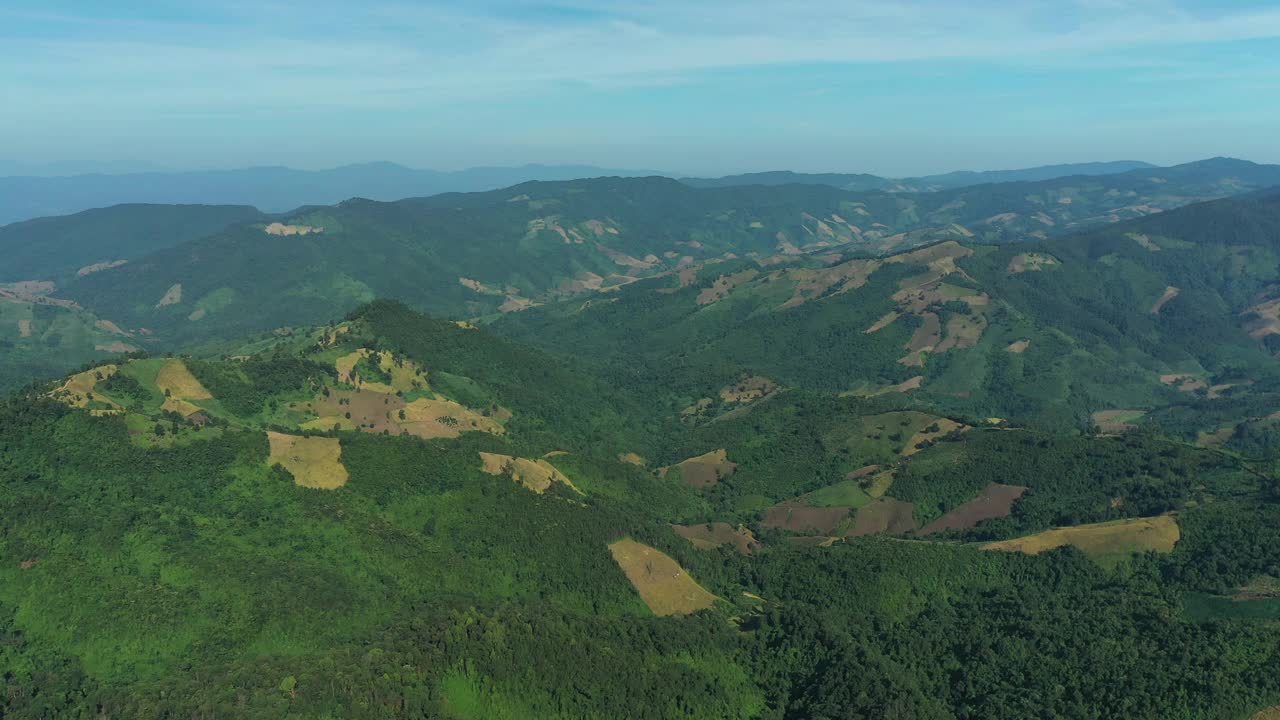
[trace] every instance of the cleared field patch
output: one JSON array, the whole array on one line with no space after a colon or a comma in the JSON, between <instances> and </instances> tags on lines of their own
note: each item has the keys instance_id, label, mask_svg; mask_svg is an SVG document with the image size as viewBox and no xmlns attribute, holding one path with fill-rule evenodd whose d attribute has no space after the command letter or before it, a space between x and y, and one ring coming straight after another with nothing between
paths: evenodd
<instances>
[{"instance_id":1,"label":"cleared field patch","mask_svg":"<svg viewBox=\"0 0 1280 720\"><path fill-rule=\"evenodd\" d=\"M639 467L643 467L647 464L645 458L634 452L626 452L618 454L618 460L621 462Z\"/></svg>"},{"instance_id":2,"label":"cleared field patch","mask_svg":"<svg viewBox=\"0 0 1280 720\"><path fill-rule=\"evenodd\" d=\"M1213 431L1202 431L1197 434L1196 446L1214 448L1223 446L1234 436L1235 430L1235 425L1229 425Z\"/></svg>"},{"instance_id":3,"label":"cleared field patch","mask_svg":"<svg viewBox=\"0 0 1280 720\"><path fill-rule=\"evenodd\" d=\"M865 386L840 394L844 396L867 397L875 397L891 393L907 393L918 389L923 386L924 376L915 376L901 383L883 386Z\"/></svg>"},{"instance_id":4,"label":"cleared field patch","mask_svg":"<svg viewBox=\"0 0 1280 720\"><path fill-rule=\"evenodd\" d=\"M322 419L341 418L349 422L355 429L375 433L387 432L396 436L404 433L426 439L459 437L462 432L486 432L500 435L506 430L495 417L477 412L449 399L441 398L420 398L408 403L396 395L364 389L351 390L332 390L328 396L321 395L308 402L293 402L287 407L290 411L318 417L304 423L308 425Z\"/></svg>"},{"instance_id":5,"label":"cleared field patch","mask_svg":"<svg viewBox=\"0 0 1280 720\"><path fill-rule=\"evenodd\" d=\"M965 349L973 347L977 344L988 324L984 315L956 315L948 320L946 327L946 338L933 350L938 353L945 352L954 349Z\"/></svg>"},{"instance_id":6,"label":"cleared field patch","mask_svg":"<svg viewBox=\"0 0 1280 720\"><path fill-rule=\"evenodd\" d=\"M1162 295L1152 306L1150 310L1150 314L1158 314L1162 308L1180 294L1181 289L1173 286L1168 286Z\"/></svg>"},{"instance_id":7,"label":"cleared field patch","mask_svg":"<svg viewBox=\"0 0 1280 720\"><path fill-rule=\"evenodd\" d=\"M760 272L754 269L748 269L736 273L718 276L709 287L702 289L696 299L697 304L701 306L713 304L727 297L734 288L755 278Z\"/></svg>"},{"instance_id":8,"label":"cleared field patch","mask_svg":"<svg viewBox=\"0 0 1280 720\"><path fill-rule=\"evenodd\" d=\"M778 391L779 386L770 379L759 376L746 376L733 385L722 388L718 393L723 402L740 403L747 403L767 397Z\"/></svg>"},{"instance_id":9,"label":"cleared field patch","mask_svg":"<svg viewBox=\"0 0 1280 720\"><path fill-rule=\"evenodd\" d=\"M106 379L117 373L118 365L105 365L70 376L59 388L52 391L49 396L71 407L89 410L90 415L101 416L122 413L125 409L114 400L96 391L96 383Z\"/></svg>"},{"instance_id":10,"label":"cleared field patch","mask_svg":"<svg viewBox=\"0 0 1280 720\"><path fill-rule=\"evenodd\" d=\"M425 389L429 387L426 372L411 361L396 359L389 351L373 351L366 348L362 348L338 358L334 361L340 382L357 385L365 390L389 394ZM362 365L365 369L364 375L360 372Z\"/></svg>"},{"instance_id":11,"label":"cleared field patch","mask_svg":"<svg viewBox=\"0 0 1280 720\"><path fill-rule=\"evenodd\" d=\"M274 222L263 228L266 234L277 236L284 236L305 235L323 232L323 228L303 225L291 225L278 222Z\"/></svg>"},{"instance_id":12,"label":"cleared field patch","mask_svg":"<svg viewBox=\"0 0 1280 720\"><path fill-rule=\"evenodd\" d=\"M623 539L608 545L614 559L652 612L659 616L685 615L712 607L717 598L698 584L675 560L658 550L630 539Z\"/></svg>"},{"instance_id":13,"label":"cleared field patch","mask_svg":"<svg viewBox=\"0 0 1280 720\"><path fill-rule=\"evenodd\" d=\"M905 347L910 353L897 361L901 364L911 367L920 367L924 365L924 353L933 350L942 339L942 329L940 320L936 313L926 312L920 315L922 323L914 332L912 337Z\"/></svg>"},{"instance_id":14,"label":"cleared field patch","mask_svg":"<svg viewBox=\"0 0 1280 720\"><path fill-rule=\"evenodd\" d=\"M170 287L156 304L155 307L159 308L180 303L183 297L182 286L179 282Z\"/></svg>"},{"instance_id":15,"label":"cleared field patch","mask_svg":"<svg viewBox=\"0 0 1280 720\"><path fill-rule=\"evenodd\" d=\"M167 398L190 401L213 399L212 394L198 381L181 360L175 359L170 359L161 367L156 376L155 385Z\"/></svg>"},{"instance_id":16,"label":"cleared field patch","mask_svg":"<svg viewBox=\"0 0 1280 720\"><path fill-rule=\"evenodd\" d=\"M1259 711L1251 716L1249 720L1280 720L1280 706L1274 706Z\"/></svg>"},{"instance_id":17,"label":"cleared field patch","mask_svg":"<svg viewBox=\"0 0 1280 720\"><path fill-rule=\"evenodd\" d=\"M970 427L946 418L939 418L910 437L901 453L904 458L914 454L922 449L921 445L931 442L953 432L966 432Z\"/></svg>"},{"instance_id":18,"label":"cleared field patch","mask_svg":"<svg viewBox=\"0 0 1280 720\"><path fill-rule=\"evenodd\" d=\"M1145 415L1145 411L1132 409L1116 409L1093 412L1091 416L1093 423L1098 427L1099 431L1105 434L1119 434L1135 428L1134 422Z\"/></svg>"},{"instance_id":19,"label":"cleared field patch","mask_svg":"<svg viewBox=\"0 0 1280 720\"><path fill-rule=\"evenodd\" d=\"M1183 392L1191 392L1209 387L1202 379L1190 374L1166 374L1161 376L1161 382L1166 385L1177 386L1177 389Z\"/></svg>"},{"instance_id":20,"label":"cleared field patch","mask_svg":"<svg viewBox=\"0 0 1280 720\"><path fill-rule=\"evenodd\" d=\"M1066 545L1072 545L1102 564L1113 564L1133 554L1149 551L1170 553L1180 538L1180 532L1174 516L1163 515L1154 517L1130 519L1055 529L1020 538L982 545L981 549L1035 554Z\"/></svg>"},{"instance_id":21,"label":"cleared field patch","mask_svg":"<svg viewBox=\"0 0 1280 720\"><path fill-rule=\"evenodd\" d=\"M700 549L710 550L729 545L740 554L748 555L761 546L749 529L742 527L735 527L723 522L692 525L672 525L673 531Z\"/></svg>"},{"instance_id":22,"label":"cleared field patch","mask_svg":"<svg viewBox=\"0 0 1280 720\"><path fill-rule=\"evenodd\" d=\"M1163 248L1150 239L1147 235L1139 233L1126 233L1126 237L1132 240L1145 249L1151 252L1161 252Z\"/></svg>"},{"instance_id":23,"label":"cleared field patch","mask_svg":"<svg viewBox=\"0 0 1280 720\"><path fill-rule=\"evenodd\" d=\"M872 498L864 491L857 480L848 479L801 496L798 500L812 507L847 507L856 509L871 502Z\"/></svg>"},{"instance_id":24,"label":"cleared field patch","mask_svg":"<svg viewBox=\"0 0 1280 720\"><path fill-rule=\"evenodd\" d=\"M719 449L683 461L675 465L658 469L660 476L665 477L673 470L677 471L681 480L690 486L701 489L710 487L731 476L736 469L737 465L729 461L726 449Z\"/></svg>"},{"instance_id":25,"label":"cleared field patch","mask_svg":"<svg viewBox=\"0 0 1280 720\"><path fill-rule=\"evenodd\" d=\"M832 451L847 451L850 456L868 464L887 464L897 460L913 438L944 418L918 411L897 411L853 418L833 425L824 436L823 441Z\"/></svg>"},{"instance_id":26,"label":"cleared field patch","mask_svg":"<svg viewBox=\"0 0 1280 720\"><path fill-rule=\"evenodd\" d=\"M544 459L533 460L494 453L479 452L484 472L497 476L506 476L526 488L538 494L544 493L555 483L560 483L581 494L569 478Z\"/></svg>"},{"instance_id":27,"label":"cleared field patch","mask_svg":"<svg viewBox=\"0 0 1280 720\"><path fill-rule=\"evenodd\" d=\"M1031 341L1028 339L1021 339L1012 343L1006 347L1006 351L1015 354L1020 354L1026 351L1030 345Z\"/></svg>"},{"instance_id":28,"label":"cleared field patch","mask_svg":"<svg viewBox=\"0 0 1280 720\"><path fill-rule=\"evenodd\" d=\"M346 468L341 462L341 447L338 438L294 436L268 430L267 435L270 446L269 463L281 465L293 475L297 486L318 489L335 489L346 484L349 478Z\"/></svg>"},{"instance_id":29,"label":"cleared field patch","mask_svg":"<svg viewBox=\"0 0 1280 720\"><path fill-rule=\"evenodd\" d=\"M849 536L862 536L880 534L903 534L915 531L914 504L887 497L882 497L858 509L853 528L846 533Z\"/></svg>"},{"instance_id":30,"label":"cleared field patch","mask_svg":"<svg viewBox=\"0 0 1280 720\"><path fill-rule=\"evenodd\" d=\"M771 529L780 529L802 534L831 535L838 528L845 523L851 512L851 507L813 507L796 500L790 500L775 505L765 510L761 522L764 527Z\"/></svg>"},{"instance_id":31,"label":"cleared field patch","mask_svg":"<svg viewBox=\"0 0 1280 720\"><path fill-rule=\"evenodd\" d=\"M890 311L880 318L863 332L866 334L873 334L887 327L899 318L901 314L896 311Z\"/></svg>"},{"instance_id":32,"label":"cleared field patch","mask_svg":"<svg viewBox=\"0 0 1280 720\"><path fill-rule=\"evenodd\" d=\"M29 319L17 319L17 325L20 336L25 338L33 336L33 330L32 321Z\"/></svg>"},{"instance_id":33,"label":"cleared field patch","mask_svg":"<svg viewBox=\"0 0 1280 720\"><path fill-rule=\"evenodd\" d=\"M1241 315L1253 315L1254 319L1247 324L1245 329L1252 338L1259 339L1272 335L1280 334L1280 298L1275 298L1255 305L1243 311Z\"/></svg>"},{"instance_id":34,"label":"cleared field patch","mask_svg":"<svg viewBox=\"0 0 1280 720\"><path fill-rule=\"evenodd\" d=\"M974 527L985 520L1006 517L1011 513L1014 503L1027 491L1026 487L993 483L984 488L978 497L962 504L924 526L920 531L920 535L927 535L951 529L965 529Z\"/></svg>"},{"instance_id":35,"label":"cleared field patch","mask_svg":"<svg viewBox=\"0 0 1280 720\"><path fill-rule=\"evenodd\" d=\"M1025 253L1014 256L1011 260L1007 268L1007 272L1014 274L1026 272L1041 271L1046 267L1059 264L1058 260L1050 255L1038 253Z\"/></svg>"}]
</instances>

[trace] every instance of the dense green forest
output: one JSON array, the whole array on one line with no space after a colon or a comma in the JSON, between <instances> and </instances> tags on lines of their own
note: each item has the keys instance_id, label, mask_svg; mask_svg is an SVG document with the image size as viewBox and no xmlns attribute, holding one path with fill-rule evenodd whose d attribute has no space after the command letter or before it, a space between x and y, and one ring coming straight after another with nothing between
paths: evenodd
<instances>
[{"instance_id":1,"label":"dense green forest","mask_svg":"<svg viewBox=\"0 0 1280 720\"><path fill-rule=\"evenodd\" d=\"M681 413L675 396L697 389L692 381L655 392L583 357L545 352L466 326L421 316L398 302L376 302L329 326L251 338L222 358L136 358L17 394L0 406L0 657L3 717L816 718L1241 718L1280 699L1280 634L1267 584L1280 573L1277 482L1256 461L1147 430L1118 435L1038 431L927 410L900 394L860 397L786 387L710 404L697 419ZM882 500L915 504L918 526L963 505L993 481L1028 488L1009 514L938 535L852 533L811 544L812 533L772 524L768 506L783 501L823 509L883 492ZM1035 554L984 549L985 543L1034 535L1044 529L1173 517L1180 535L1171 552L1068 544ZM306 486L308 467L276 454L280 436L336 443L345 481L331 490ZM434 436L408 420L397 433L359 416L367 406L412 409L416 402L465 419ZM691 543L672 529L726 521L759 539L748 553ZM484 457L543 458L569 481L540 489L511 473L488 471ZM723 447L735 470L708 488L662 467ZM702 610L669 613L650 594L685 576L710 595ZM678 570L635 578L612 550L620 541L638 543ZM887 488L850 492L845 476L870 462L889 470ZM307 420L327 401L358 415L337 430ZM464 425L482 410L501 425Z\"/></svg>"}]
</instances>

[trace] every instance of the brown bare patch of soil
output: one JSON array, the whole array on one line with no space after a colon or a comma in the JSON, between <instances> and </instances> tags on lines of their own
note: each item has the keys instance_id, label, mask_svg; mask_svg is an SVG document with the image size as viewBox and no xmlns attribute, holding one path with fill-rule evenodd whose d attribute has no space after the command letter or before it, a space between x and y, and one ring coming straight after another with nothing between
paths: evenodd
<instances>
[{"instance_id":1,"label":"brown bare patch of soil","mask_svg":"<svg viewBox=\"0 0 1280 720\"><path fill-rule=\"evenodd\" d=\"M480 281L473 279L459 276L458 280L461 285L476 292L488 295L502 295L503 291L497 287L487 285Z\"/></svg>"},{"instance_id":2,"label":"brown bare patch of soil","mask_svg":"<svg viewBox=\"0 0 1280 720\"><path fill-rule=\"evenodd\" d=\"M618 460L623 463L630 464L635 466L642 467L646 465L646 460L641 456L633 452L626 452L618 455Z\"/></svg>"},{"instance_id":3,"label":"brown bare patch of soil","mask_svg":"<svg viewBox=\"0 0 1280 720\"><path fill-rule=\"evenodd\" d=\"M1192 374L1166 374L1161 376L1161 382L1166 385L1176 385L1178 389L1183 392L1193 392L1200 389L1206 388L1207 384L1201 379Z\"/></svg>"},{"instance_id":4,"label":"brown bare patch of soil","mask_svg":"<svg viewBox=\"0 0 1280 720\"><path fill-rule=\"evenodd\" d=\"M317 227L301 225L289 225L278 222L273 222L265 227L264 230L267 234L277 236L284 236L305 235L318 233L322 233L324 229L321 227Z\"/></svg>"},{"instance_id":5,"label":"brown bare patch of soil","mask_svg":"<svg viewBox=\"0 0 1280 720\"><path fill-rule=\"evenodd\" d=\"M100 329L117 335L128 337L132 337L132 334L122 329L115 323L112 320L99 320L95 321L95 326Z\"/></svg>"},{"instance_id":6,"label":"brown bare patch of soil","mask_svg":"<svg viewBox=\"0 0 1280 720\"><path fill-rule=\"evenodd\" d=\"M923 536L951 529L962 529L971 528L986 520L1005 517L1011 513L1013 505L1026 491L1027 487L992 483L985 488L977 498L964 503L926 525L920 532Z\"/></svg>"},{"instance_id":7,"label":"brown bare patch of soil","mask_svg":"<svg viewBox=\"0 0 1280 720\"><path fill-rule=\"evenodd\" d=\"M19 304L43 305L73 309L78 309L80 305L70 300L50 297L38 291L30 291L22 288L40 283L21 282L12 284L6 287L0 287L0 302Z\"/></svg>"},{"instance_id":8,"label":"brown bare patch of soil","mask_svg":"<svg viewBox=\"0 0 1280 720\"><path fill-rule=\"evenodd\" d=\"M544 459L533 460L494 453L479 452L484 472L497 476L507 476L524 487L538 494L542 494L554 483L558 482L581 494L571 481L557 469Z\"/></svg>"},{"instance_id":9,"label":"brown bare patch of soil","mask_svg":"<svg viewBox=\"0 0 1280 720\"><path fill-rule=\"evenodd\" d=\"M760 545L750 530L740 525L737 529L725 522L716 522L693 525L672 525L674 532L687 540L700 549L709 550L726 545L732 546L739 554L750 555Z\"/></svg>"},{"instance_id":10,"label":"brown bare patch of soil","mask_svg":"<svg viewBox=\"0 0 1280 720\"><path fill-rule=\"evenodd\" d=\"M138 348L123 342L117 341L111 343L95 345L95 350L108 353L121 354L133 352Z\"/></svg>"},{"instance_id":11,"label":"brown bare patch of soil","mask_svg":"<svg viewBox=\"0 0 1280 720\"><path fill-rule=\"evenodd\" d=\"M407 434L426 439L459 437L462 432L486 432L500 435L506 431L495 417L484 415L446 398L420 398L408 404L398 395L365 389L351 390L332 390L328 397L319 396L309 403L295 402L289 405L289 410L316 414L319 418L341 417L350 421L361 431L374 433Z\"/></svg>"},{"instance_id":12,"label":"brown bare patch of soil","mask_svg":"<svg viewBox=\"0 0 1280 720\"><path fill-rule=\"evenodd\" d=\"M749 403L770 396L778 390L778 385L769 379L761 376L746 376L733 385L722 388L719 392L720 397L724 402L741 403Z\"/></svg>"},{"instance_id":13,"label":"brown bare patch of soil","mask_svg":"<svg viewBox=\"0 0 1280 720\"><path fill-rule=\"evenodd\" d=\"M887 327L899 318L900 314L896 311L890 311L879 319L871 326L864 330L864 334L872 334Z\"/></svg>"},{"instance_id":14,"label":"brown bare patch of soil","mask_svg":"<svg viewBox=\"0 0 1280 720\"><path fill-rule=\"evenodd\" d=\"M967 349L976 345L987 326L987 321L984 315L956 315L949 319L946 328L946 338L933 350L938 353L945 352L954 349Z\"/></svg>"},{"instance_id":15,"label":"brown bare patch of soil","mask_svg":"<svg viewBox=\"0 0 1280 720\"><path fill-rule=\"evenodd\" d=\"M673 466L664 467L659 469L659 474L664 477L673 469L679 472L681 480L690 486L701 489L711 487L732 475L738 465L727 460L727 450L719 449L683 461Z\"/></svg>"},{"instance_id":16,"label":"brown bare patch of soil","mask_svg":"<svg viewBox=\"0 0 1280 720\"><path fill-rule=\"evenodd\" d=\"M82 267L76 271L77 277L83 277L87 275L119 267L127 263L125 259L101 262Z\"/></svg>"},{"instance_id":17,"label":"brown bare patch of soil","mask_svg":"<svg viewBox=\"0 0 1280 720\"><path fill-rule=\"evenodd\" d=\"M760 273L754 269L747 269L742 271L728 275L722 275L717 278L710 287L702 289L696 300L697 304L701 306L710 305L727 297L734 288L756 277Z\"/></svg>"},{"instance_id":18,"label":"brown bare patch of soil","mask_svg":"<svg viewBox=\"0 0 1280 720\"><path fill-rule=\"evenodd\" d=\"M902 457L908 457L922 450L921 446L956 431L965 432L969 427L947 418L939 418L928 427L911 437L901 452Z\"/></svg>"},{"instance_id":19,"label":"brown bare patch of soil","mask_svg":"<svg viewBox=\"0 0 1280 720\"><path fill-rule=\"evenodd\" d=\"M1126 233L1126 237L1134 241L1145 249L1151 252L1158 252L1163 249L1150 239L1147 235L1138 233Z\"/></svg>"},{"instance_id":20,"label":"brown bare patch of soil","mask_svg":"<svg viewBox=\"0 0 1280 720\"><path fill-rule=\"evenodd\" d=\"M75 408L88 408L92 405L102 405L88 410L90 414L97 416L122 413L125 409L110 398L96 392L96 383L100 380L104 380L114 375L118 368L116 364L102 366L70 376L61 386L50 393L49 397Z\"/></svg>"},{"instance_id":21,"label":"brown bare patch of soil","mask_svg":"<svg viewBox=\"0 0 1280 720\"><path fill-rule=\"evenodd\" d=\"M823 296L834 287L840 286L834 294L840 294L863 287L871 275L883 265L881 260L873 260L856 259L825 268L793 270L789 275L797 281L793 297L783 303L782 308L794 308L811 299Z\"/></svg>"},{"instance_id":22,"label":"brown bare patch of soil","mask_svg":"<svg viewBox=\"0 0 1280 720\"><path fill-rule=\"evenodd\" d=\"M18 319L17 324L18 330L21 337L31 337L33 333L32 321L29 319Z\"/></svg>"},{"instance_id":23,"label":"brown bare patch of soil","mask_svg":"<svg viewBox=\"0 0 1280 720\"><path fill-rule=\"evenodd\" d=\"M775 504L764 511L761 522L764 527L772 529L781 529L797 533L830 535L845 522L852 510L848 507L812 507L793 500Z\"/></svg>"},{"instance_id":24,"label":"brown bare patch of soil","mask_svg":"<svg viewBox=\"0 0 1280 720\"><path fill-rule=\"evenodd\" d=\"M1150 310L1150 314L1158 314L1163 307L1169 302L1178 296L1182 289L1172 286L1168 286L1162 295L1152 306Z\"/></svg>"},{"instance_id":25,"label":"brown bare patch of soil","mask_svg":"<svg viewBox=\"0 0 1280 720\"><path fill-rule=\"evenodd\" d=\"M1050 255L1038 253L1027 253L1014 256L1007 267L1008 273L1016 274L1027 272L1037 272L1042 270L1046 267L1059 264L1058 260Z\"/></svg>"},{"instance_id":26,"label":"brown bare patch of soil","mask_svg":"<svg viewBox=\"0 0 1280 720\"><path fill-rule=\"evenodd\" d=\"M904 534L913 531L916 527L913 504L888 497L881 497L858 510L855 517L855 525L846 535L851 536L862 536L880 534Z\"/></svg>"},{"instance_id":27,"label":"brown bare patch of soil","mask_svg":"<svg viewBox=\"0 0 1280 720\"><path fill-rule=\"evenodd\" d=\"M623 539L608 545L612 556L652 612L659 616L684 615L712 607L717 598L694 581L683 568L670 557L656 549L629 539Z\"/></svg>"},{"instance_id":28,"label":"brown bare patch of soil","mask_svg":"<svg viewBox=\"0 0 1280 720\"><path fill-rule=\"evenodd\" d=\"M270 445L270 463L283 465L294 477L296 484L302 487L321 489L335 489L346 484L349 478L346 468L341 462L341 442L335 438L297 436L268 431L267 435Z\"/></svg>"},{"instance_id":29,"label":"brown bare patch of soil","mask_svg":"<svg viewBox=\"0 0 1280 720\"><path fill-rule=\"evenodd\" d=\"M1023 353L1029 346L1031 341L1028 339L1021 339L1010 344L1006 349L1007 352L1018 354Z\"/></svg>"},{"instance_id":30,"label":"brown bare patch of soil","mask_svg":"<svg viewBox=\"0 0 1280 720\"><path fill-rule=\"evenodd\" d=\"M155 307L158 308L180 303L182 299L182 287L181 283L176 283L167 290L160 300L156 303Z\"/></svg>"},{"instance_id":31,"label":"brown bare patch of soil","mask_svg":"<svg viewBox=\"0 0 1280 720\"><path fill-rule=\"evenodd\" d=\"M860 479L874 474L883 468L884 465L874 464L872 465L868 465L846 474L846 479L851 480Z\"/></svg>"},{"instance_id":32,"label":"brown bare patch of soil","mask_svg":"<svg viewBox=\"0 0 1280 720\"><path fill-rule=\"evenodd\" d=\"M507 295L503 304L499 307L499 311L505 314L515 312L526 310L539 304L528 299L513 295Z\"/></svg>"},{"instance_id":33,"label":"brown bare patch of soil","mask_svg":"<svg viewBox=\"0 0 1280 720\"><path fill-rule=\"evenodd\" d=\"M924 365L924 353L932 350L941 340L941 322L936 313L926 312L921 314L922 323L915 331L911 339L905 347L910 351L908 355L898 360L899 363L910 367L920 367Z\"/></svg>"}]
</instances>

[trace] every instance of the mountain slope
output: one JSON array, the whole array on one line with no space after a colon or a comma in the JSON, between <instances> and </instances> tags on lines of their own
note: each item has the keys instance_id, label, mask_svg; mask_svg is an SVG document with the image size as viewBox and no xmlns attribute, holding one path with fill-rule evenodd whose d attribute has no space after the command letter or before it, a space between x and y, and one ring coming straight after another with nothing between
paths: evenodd
<instances>
[{"instance_id":1,"label":"mountain slope","mask_svg":"<svg viewBox=\"0 0 1280 720\"><path fill-rule=\"evenodd\" d=\"M505 317L494 329L548 349L572 348L575 355L614 365L621 383L659 383L670 391L672 404L691 403L744 372L766 376L782 385L866 395L900 388L931 406L980 417L998 417L1052 425L1086 427L1094 413L1116 409L1155 410L1193 402L1235 408L1237 420L1258 413L1275 399L1277 368L1272 353L1280 228L1280 195L1206 203L1081 235L999 248L945 243L881 259L841 259L823 267L786 266L746 260L703 267L695 278L651 281L622 290L611 303L564 303Z\"/></svg>"},{"instance_id":2,"label":"mountain slope","mask_svg":"<svg viewBox=\"0 0 1280 720\"><path fill-rule=\"evenodd\" d=\"M97 367L0 404L0 506L7 517L0 550L0 656L6 669L5 717L145 716L542 718L815 717L846 715L1132 718L1134 706L1162 718L1239 717L1280 699L1274 625L1230 612L1269 613L1274 599L1228 598L1277 563L1277 507L1269 482L1230 457L1158 438L1058 436L903 410L895 397L852 398L745 382L725 389L736 410L696 424L666 412L653 389L609 385L589 359L561 360L473 328L422 317L399 304L380 301L335 324L247 339L235 359L146 358ZM964 514L993 476L1023 492L1003 516L957 525L936 538L919 522ZM1051 526L1067 526L1072 546L1038 553L994 550L1035 542ZM723 458L708 485L692 461L659 466L696 453ZM865 520L897 508L890 540L869 535ZM846 472L870 463L882 470L865 490ZM947 679L964 666L964 684Z\"/></svg>"},{"instance_id":3,"label":"mountain slope","mask_svg":"<svg viewBox=\"0 0 1280 720\"><path fill-rule=\"evenodd\" d=\"M166 248L215 233L233 224L264 220L266 216L254 208L245 206L155 205L119 205L101 209L89 210L66 217L48 217L0 227L0 251L6 260L0 267L0 283L33 280L52 280L60 284L80 273L86 274Z\"/></svg>"}]
</instances>

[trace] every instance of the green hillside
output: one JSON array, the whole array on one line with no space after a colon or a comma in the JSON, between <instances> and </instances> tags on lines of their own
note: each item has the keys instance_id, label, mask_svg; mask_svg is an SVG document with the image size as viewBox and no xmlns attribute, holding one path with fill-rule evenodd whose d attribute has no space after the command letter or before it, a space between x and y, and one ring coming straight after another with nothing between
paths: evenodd
<instances>
[{"instance_id":1,"label":"green hillside","mask_svg":"<svg viewBox=\"0 0 1280 720\"><path fill-rule=\"evenodd\" d=\"M154 716L543 718L664 717L1242 717L1280 698L1276 629L1261 611L1232 615L1223 604L1279 566L1275 480L1233 456L1150 435L1049 434L918 407L896 393L861 398L738 377L691 414L670 404L677 387L622 383L590 353L551 355L462 324L425 318L399 303L377 302L336 323L246 338L209 357L146 357L95 367L0 404L0 504L7 520L0 542L0 651L8 691L0 699L4 717ZM1026 495L991 511L992 478ZM986 549L993 543L1063 548L1037 554Z\"/></svg>"},{"instance_id":2,"label":"green hillside","mask_svg":"<svg viewBox=\"0 0 1280 720\"><path fill-rule=\"evenodd\" d=\"M218 232L236 223L256 221L266 218L261 212L249 206L181 205L138 205L134 204L90 210L63 217L48 217L0 226L0 250L5 260L0 266L0 282L40 280L54 281L61 285L77 276L107 270L111 266Z\"/></svg>"}]
</instances>

